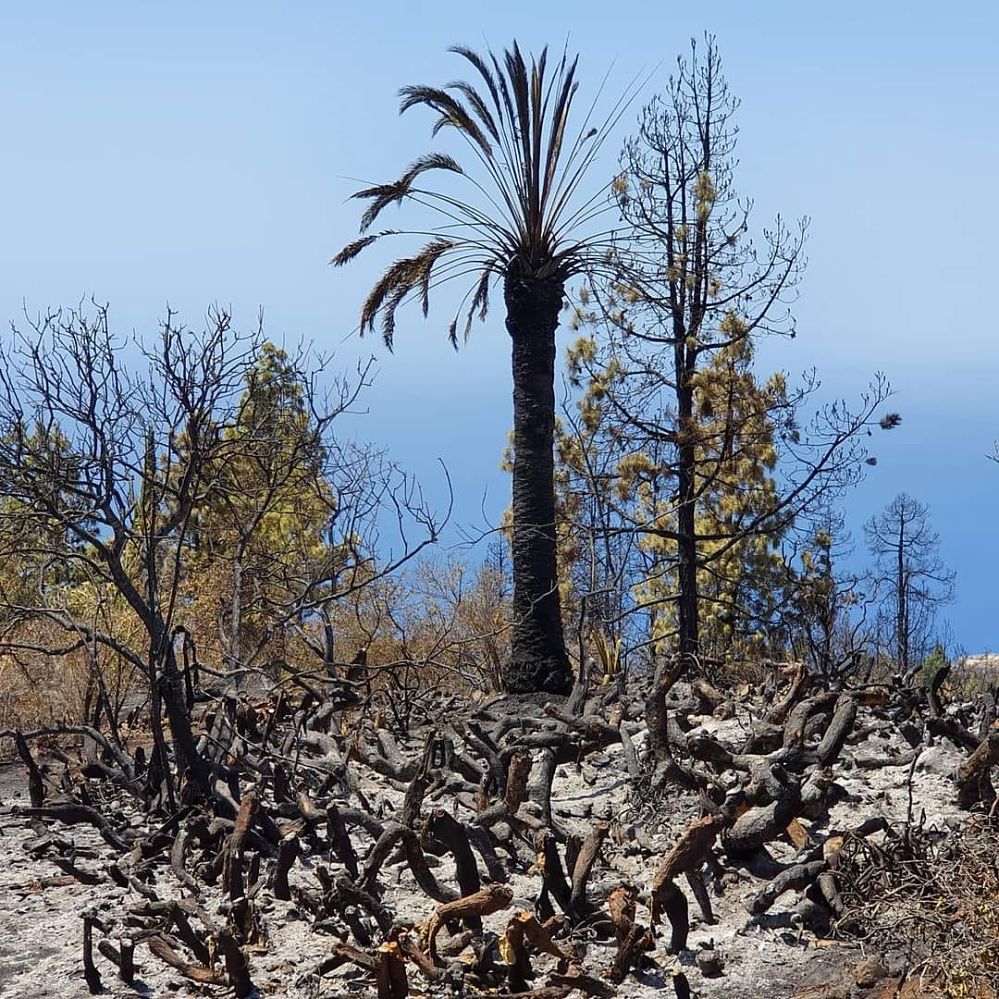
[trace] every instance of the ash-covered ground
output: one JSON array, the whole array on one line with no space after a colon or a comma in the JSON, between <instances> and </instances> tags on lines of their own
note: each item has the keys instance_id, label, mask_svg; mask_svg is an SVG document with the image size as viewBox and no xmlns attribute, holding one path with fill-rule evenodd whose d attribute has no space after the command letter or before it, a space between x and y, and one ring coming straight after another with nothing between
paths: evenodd
<instances>
[{"instance_id":1,"label":"ash-covered ground","mask_svg":"<svg viewBox=\"0 0 999 999\"><path fill-rule=\"evenodd\" d=\"M802 892L789 890L763 913L752 914L753 901L778 871L800 861L803 851L878 816L896 830L913 824L944 837L968 818L956 802L954 774L968 755L944 738L918 749L914 764L904 753L909 747L893 727L862 708L850 737L832 768L835 801L817 820L799 819L808 847L778 835L753 857L733 858L716 848L716 863L700 870L715 918L708 924L685 882L679 882L689 902L690 933L683 951L668 954L669 927L659 927L648 967L633 971L613 989L624 998L674 993L674 974L683 973L694 996L756 999L791 996L886 995L906 971L905 954L868 954L862 940L819 939L796 914ZM18 764L0 768L0 996L79 998L90 994L83 976L82 915L92 913L109 929L109 939L140 932L128 913L145 896L189 900L223 923L231 907L218 884L183 885L167 862L143 865L142 894L132 885L120 887L105 873L110 863L128 864L90 825L47 823L48 831L18 812L27 804L25 773ZM648 924L647 898L656 867L704 807L697 792L674 787L645 797L631 785L620 745L609 745L558 766L552 790L553 815L562 830L585 838L599 821L610 827L588 881L587 896L597 905L621 884L632 885L640 897L636 920ZM318 866L337 872L337 860L303 839L299 858L290 871L293 900L281 901L262 891L256 904L262 939L246 948L256 994L292 998L377 995L371 975L349 962L323 975L313 973L331 952L332 936L314 929L315 917L296 902L294 889L314 890ZM136 947L137 974L132 986L117 980L114 965L96 954L105 996L231 995L227 987L195 983L156 957L140 942ZM381 899L401 924L423 925L438 905L419 886L404 856L390 856L379 876ZM406 785L353 760L354 775L373 816L387 822L401 813ZM484 934L502 935L512 913L537 905L540 883L537 869L509 862L510 906L484 918ZM752 712L740 705L732 718L689 715L690 736L708 736L736 753L754 722ZM617 942L586 933L585 926L572 937L587 972L598 975L612 963ZM454 884L454 862L447 852L426 858L440 884ZM448 995L447 984L427 982L413 972L409 983L412 995ZM460 818L463 807L445 787L428 793L427 806L451 808ZM534 987L542 988L556 961L542 954L533 958ZM53 850L98 882L86 885L52 861ZM119 826L141 828L146 817L123 810L113 817ZM362 829L353 829L357 852L362 859L373 841ZM421 743L415 738L401 749L418 755ZM647 733L637 730L634 743L641 754ZM864 958L882 959L872 978ZM876 765L895 756L907 761L894 765ZM52 847L39 842L46 834L57 840Z\"/></svg>"}]
</instances>

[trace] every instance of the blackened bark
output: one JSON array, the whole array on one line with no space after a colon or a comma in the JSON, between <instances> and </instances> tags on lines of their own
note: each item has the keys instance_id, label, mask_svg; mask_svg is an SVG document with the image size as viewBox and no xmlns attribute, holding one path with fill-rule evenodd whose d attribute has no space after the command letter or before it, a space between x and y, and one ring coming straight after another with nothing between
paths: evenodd
<instances>
[{"instance_id":1,"label":"blackened bark","mask_svg":"<svg viewBox=\"0 0 999 999\"><path fill-rule=\"evenodd\" d=\"M903 676L908 676L909 658L907 592L908 584L905 560L905 548L906 544L905 531L905 518L900 513L898 529L897 578L897 617L896 626L899 666Z\"/></svg>"},{"instance_id":2,"label":"blackened bark","mask_svg":"<svg viewBox=\"0 0 999 999\"><path fill-rule=\"evenodd\" d=\"M554 369L556 352L555 335L564 289L560 280L525 277L513 265L507 273L504 286L507 314L506 325L512 341L512 359L514 410L513 529L512 549L514 626L511 658L504 670L504 685L509 692L533 692L568 693L573 681L565 645L558 588L553 454L555 415Z\"/></svg>"},{"instance_id":3,"label":"blackened bark","mask_svg":"<svg viewBox=\"0 0 999 999\"><path fill-rule=\"evenodd\" d=\"M182 677L178 669L172 642L168 638L162 660L163 669L159 688L171 733L179 776L190 784L194 785L202 796L207 796L210 789L210 774L206 762L198 751L185 701Z\"/></svg>"},{"instance_id":4,"label":"blackened bark","mask_svg":"<svg viewBox=\"0 0 999 999\"><path fill-rule=\"evenodd\" d=\"M20 731L14 733L15 744L18 754L28 771L29 796L32 808L43 808L45 793L44 782L40 771L29 749L26 741Z\"/></svg>"},{"instance_id":5,"label":"blackened bark","mask_svg":"<svg viewBox=\"0 0 999 999\"><path fill-rule=\"evenodd\" d=\"M677 477L678 495L677 527L678 531L678 650L685 665L689 665L692 658L697 656L699 648L699 610L697 586L696 485L696 455L694 437L692 373L685 361L681 365L678 359L678 369L684 373L677 387L678 419ZM682 343L677 346L678 356L683 357L684 347Z\"/></svg>"}]
</instances>

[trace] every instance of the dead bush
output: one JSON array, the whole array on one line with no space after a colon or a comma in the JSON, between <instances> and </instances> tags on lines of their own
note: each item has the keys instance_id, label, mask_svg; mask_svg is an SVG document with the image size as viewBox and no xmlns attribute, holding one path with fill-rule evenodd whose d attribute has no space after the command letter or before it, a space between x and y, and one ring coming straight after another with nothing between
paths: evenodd
<instances>
[{"instance_id":1,"label":"dead bush","mask_svg":"<svg viewBox=\"0 0 999 999\"><path fill-rule=\"evenodd\" d=\"M840 855L839 888L847 910L836 926L838 936L861 938L868 949L885 954L895 951L904 955L910 967L909 977L927 988L940 989L940 994L990 999L999 995L999 882L999 817L974 815L959 834L944 837L916 826L888 833L881 845L855 836L846 841Z\"/></svg>"}]
</instances>

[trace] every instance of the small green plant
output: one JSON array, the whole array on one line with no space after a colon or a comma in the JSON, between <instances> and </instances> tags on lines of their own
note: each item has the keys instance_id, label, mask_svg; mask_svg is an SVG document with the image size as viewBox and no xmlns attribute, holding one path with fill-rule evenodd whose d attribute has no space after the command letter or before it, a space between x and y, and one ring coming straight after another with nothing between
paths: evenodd
<instances>
[{"instance_id":1,"label":"small green plant","mask_svg":"<svg viewBox=\"0 0 999 999\"><path fill-rule=\"evenodd\" d=\"M949 659L943 646L938 642L922 662L921 673L924 686L929 688L940 669L949 665Z\"/></svg>"}]
</instances>

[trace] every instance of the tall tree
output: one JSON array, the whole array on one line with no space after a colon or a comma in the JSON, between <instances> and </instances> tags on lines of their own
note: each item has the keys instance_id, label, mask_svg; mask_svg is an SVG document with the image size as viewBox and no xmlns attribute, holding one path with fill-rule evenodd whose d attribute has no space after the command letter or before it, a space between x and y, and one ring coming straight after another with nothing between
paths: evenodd
<instances>
[{"instance_id":1,"label":"tall tree","mask_svg":"<svg viewBox=\"0 0 999 999\"><path fill-rule=\"evenodd\" d=\"M245 388L230 425L222 430L219 449L205 471L209 484L204 501L192 516L190 549L185 574L190 598L184 617L202 612L215 624L225 666L231 670L249 665L274 635L273 623L301 587L301 580L323 577L319 565L336 557L327 547L326 528L336 511L337 499L327 475L327 439L308 408L307 372L285 351L268 342L261 344L255 364L244 373Z\"/></svg>"},{"instance_id":2,"label":"tall tree","mask_svg":"<svg viewBox=\"0 0 999 999\"><path fill-rule=\"evenodd\" d=\"M865 537L874 562L873 575L876 595L881 601L891 646L901 672L907 676L916 669L933 646L933 627L936 609L952 600L956 574L945 566L939 552L939 537L930 524L928 507L905 493L899 493L881 513L871 518L865 526Z\"/></svg>"},{"instance_id":3,"label":"tall tree","mask_svg":"<svg viewBox=\"0 0 999 999\"><path fill-rule=\"evenodd\" d=\"M641 112L638 135L626 145L616 189L622 214L632 226L639 264L625 279L597 291L602 317L608 318L621 371L649 371L652 377L626 380L630 400L617 393L630 421L639 426L646 412L668 407L670 471L675 487L668 501L674 513L668 531L676 552L676 608L678 652L690 656L701 652L697 577L699 484L696 388L698 375L719 351L729 350L763 332L793 332L793 324L780 303L793 286L799 270L804 227L790 233L779 220L760 253L746 237L749 207L737 199L732 184L736 131L732 119L738 105L726 86L716 45L710 38L703 58L694 44L690 60L680 60L663 96L657 96Z\"/></svg>"},{"instance_id":4,"label":"tall tree","mask_svg":"<svg viewBox=\"0 0 999 999\"><path fill-rule=\"evenodd\" d=\"M647 549L662 556L649 568L656 581L654 600L667 605L665 616L676 625L667 634L680 654L693 659L705 653L702 619L706 608L730 618L740 598L737 589L711 581L720 569L732 584L754 549L765 561L772 543L820 494L857 476L865 454L860 441L875 410L888 394L887 384L878 377L854 413L840 404L821 410L807 430L801 427L800 409L816 385L814 379L792 392L781 377L758 383L750 369L756 343L766 336L795 336L794 320L787 308L801 270L805 223L789 229L779 218L757 246L747 235L751 204L738 198L733 184L737 130L733 119L739 104L727 88L715 43L710 37L703 53L694 45L689 59L680 59L664 93L641 111L637 135L626 144L614 190L630 235L620 270L612 280L583 287L577 319L595 334L574 351L577 378L586 384L584 418L604 425L610 444L620 452L620 485L626 502L633 502L632 525Z\"/></svg>"},{"instance_id":5,"label":"tall tree","mask_svg":"<svg viewBox=\"0 0 999 999\"><path fill-rule=\"evenodd\" d=\"M344 265L376 240L389 235L429 235L418 230L365 234L387 206L404 202L420 204L438 215L429 240L415 255L395 260L374 286L361 308L361 334L379 324L385 344L392 346L398 305L411 296L419 299L426 316L431 287L448 278L472 279L450 331L451 342L457 347L459 321L467 338L474 316L486 317L491 285L502 283L508 333L511 337L514 410L512 540L514 626L511 656L503 674L507 690L565 692L573 682L564 637L558 585L553 450L555 419L555 336L567 282L572 276L604 270L609 238L594 232L592 223L607 208L598 194L587 200L576 197L578 188L609 126L619 114L625 99L618 102L599 128L591 126L591 113L582 115L578 129L570 133L577 90L576 61L563 56L551 68L546 51L527 62L516 43L501 59L462 47L452 49L476 70L478 84L458 80L444 87L408 86L401 90L401 111L422 106L437 114L433 134L451 127L469 147L475 169L469 174L453 156L438 152L418 158L395 182L363 189L354 196L370 202L361 219L362 238L346 246L332 261ZM463 179L472 192L469 201L448 189L417 186L430 171Z\"/></svg>"}]
</instances>

